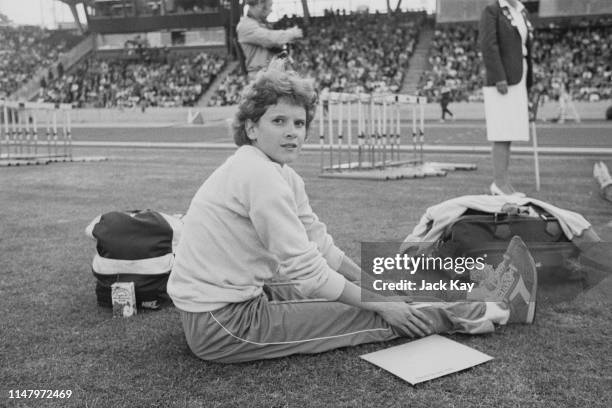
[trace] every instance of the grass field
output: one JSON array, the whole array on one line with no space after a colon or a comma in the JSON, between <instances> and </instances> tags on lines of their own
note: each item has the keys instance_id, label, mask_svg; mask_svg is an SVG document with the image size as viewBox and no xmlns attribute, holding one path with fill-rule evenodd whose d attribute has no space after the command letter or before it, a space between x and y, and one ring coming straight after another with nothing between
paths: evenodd
<instances>
[{"instance_id":1,"label":"grass field","mask_svg":"<svg viewBox=\"0 0 612 408\"><path fill-rule=\"evenodd\" d=\"M151 208L169 213L184 212L200 183L227 157L229 151L120 149L76 150L77 155L107 155L108 162L55 164L44 166L0 168L0 252L2 269L0 279L1 330L0 335L0 406L5 407L472 407L612 407L612 323L611 278L585 293L576 283L542 286L535 325L505 327L493 334L475 337L456 335L449 337L496 357L491 363L414 387L361 359L357 356L406 341L361 346L317 355L306 355L238 365L220 365L201 361L192 356L185 342L175 308L143 313L131 319L112 319L110 311L97 307L90 265L96 245L84 235L84 227L98 214L112 210ZM487 156L435 156L436 161L476 162L479 171L450 173L447 177L387 182L318 179L318 155L306 152L294 166L304 177L313 208L328 227L340 247L357 260L360 241L403 240L428 206L459 195L486 193L491 167ZM542 157L542 192L535 193L531 160L525 156L512 159L512 174L517 188L528 194L583 214L594 226L609 234L612 206L600 198L591 174L594 158ZM74 393L69 400L29 400L8 398L10 389L69 389ZM570 300L559 301L555 293L570 290L577 295Z\"/></svg>"}]
</instances>

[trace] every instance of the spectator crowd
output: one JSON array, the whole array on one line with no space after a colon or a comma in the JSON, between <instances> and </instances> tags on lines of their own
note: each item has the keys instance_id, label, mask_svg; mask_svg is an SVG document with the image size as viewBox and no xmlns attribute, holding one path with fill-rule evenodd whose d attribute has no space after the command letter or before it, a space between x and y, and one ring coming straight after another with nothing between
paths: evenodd
<instances>
[{"instance_id":1,"label":"spectator crowd","mask_svg":"<svg viewBox=\"0 0 612 408\"><path fill-rule=\"evenodd\" d=\"M408 67L408 62L418 41L419 31L425 17L423 13L402 13L386 14L350 13L326 10L324 17L312 18L308 27L304 27L302 18L285 16L275 24L275 28L284 28L296 25L301 26L305 31L305 38L289 46L292 61L296 70L316 80L318 88L324 91L361 93L384 92L397 92L401 89L404 75ZM208 103L212 106L235 104L244 83L236 70L220 90Z\"/></svg>"},{"instance_id":2,"label":"spectator crowd","mask_svg":"<svg viewBox=\"0 0 612 408\"><path fill-rule=\"evenodd\" d=\"M145 47L126 50L127 54L113 58L98 56L91 57L67 70L56 62L59 55L74 46L83 37L66 31L51 31L37 27L0 27L0 98L8 96L32 78L37 70L45 67L49 73L41 82L40 99L49 102L71 103L76 106L105 107L159 106L166 107L195 105L226 65L225 57L203 52L186 56L170 55ZM294 69L314 78L322 91L362 93L383 92L399 92L403 85L404 75L425 21L424 13L400 13L389 14L327 11L323 17L311 18L308 28L304 26L302 18L286 16L276 24L276 29L300 24L305 32L304 38L289 46ZM574 100L593 101L612 98L612 18L602 18L563 27L551 25L537 29L533 48L535 81L537 88L549 98L557 99L563 87ZM421 75L417 89L431 101L439 100L442 89L449 89L452 101L482 101L483 73L476 26L468 23L436 26L429 51L428 68ZM220 84L207 103L210 107L236 104L247 80L236 68Z\"/></svg>"},{"instance_id":3,"label":"spectator crowd","mask_svg":"<svg viewBox=\"0 0 612 408\"><path fill-rule=\"evenodd\" d=\"M30 80L39 69L55 64L60 54L67 51L79 42L82 37L70 31L49 30L34 26L26 26L8 27L0 27L0 98L9 96Z\"/></svg>"},{"instance_id":4,"label":"spectator crowd","mask_svg":"<svg viewBox=\"0 0 612 408\"><path fill-rule=\"evenodd\" d=\"M612 19L602 20L588 26L582 26L567 28L552 27L545 29L538 30L534 45L535 76L541 90L551 98L557 98L563 85L574 100L593 101L612 98Z\"/></svg>"},{"instance_id":5,"label":"spectator crowd","mask_svg":"<svg viewBox=\"0 0 612 408\"><path fill-rule=\"evenodd\" d=\"M435 100L439 97L441 89L446 88L451 89L451 99L455 101L461 101L482 100L482 90L483 82L482 63L478 45L478 31L475 27L468 25L452 25L436 29L430 46L429 63L431 69L423 72L419 81L418 88L423 96L427 96L429 100Z\"/></svg>"},{"instance_id":6,"label":"spectator crowd","mask_svg":"<svg viewBox=\"0 0 612 408\"><path fill-rule=\"evenodd\" d=\"M418 13L374 14L360 13L342 14L336 12L319 19L313 19L307 34L303 40L295 44L293 58L297 65L298 70L316 78L320 89L335 92L367 93L378 92L398 92L402 85L403 77L417 41L423 16Z\"/></svg>"},{"instance_id":7,"label":"spectator crowd","mask_svg":"<svg viewBox=\"0 0 612 408\"><path fill-rule=\"evenodd\" d=\"M70 71L48 81L45 87L41 88L42 98L45 102L56 102L71 103L77 106L88 106L105 108L112 107L130 107L139 106L143 108L148 106L165 107L194 106L226 64L225 58L214 54L200 53L196 55L170 58L166 54L162 60L150 60L136 55L109 60L94 58L88 59Z\"/></svg>"},{"instance_id":8,"label":"spectator crowd","mask_svg":"<svg viewBox=\"0 0 612 408\"><path fill-rule=\"evenodd\" d=\"M533 48L535 83L537 89L551 99L558 99L560 90L563 85L574 100L594 101L612 98L612 18L595 20L568 27L549 26L536 29ZM441 88L451 88L453 101L482 101L483 72L482 63L478 45L478 31L475 26L454 24L440 27L436 29L430 50L429 62L432 68L423 73L420 79L418 89L431 100L439 99Z\"/></svg>"}]
</instances>

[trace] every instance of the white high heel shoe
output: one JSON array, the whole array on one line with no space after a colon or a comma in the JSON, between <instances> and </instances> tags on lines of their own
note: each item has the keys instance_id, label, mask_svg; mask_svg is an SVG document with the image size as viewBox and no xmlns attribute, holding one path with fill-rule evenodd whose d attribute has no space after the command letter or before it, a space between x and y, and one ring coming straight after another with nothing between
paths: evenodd
<instances>
[{"instance_id":1,"label":"white high heel shoe","mask_svg":"<svg viewBox=\"0 0 612 408\"><path fill-rule=\"evenodd\" d=\"M515 192L509 194L504 192L497 186L495 182L492 182L490 186L490 191L492 195L509 196L513 196L518 198L522 198L527 197L525 193L515 191Z\"/></svg>"},{"instance_id":2,"label":"white high heel shoe","mask_svg":"<svg viewBox=\"0 0 612 408\"><path fill-rule=\"evenodd\" d=\"M600 162L595 163L593 173L594 177L600 185L601 189L605 188L612 184L612 178L607 167L604 162L600 161Z\"/></svg>"}]
</instances>

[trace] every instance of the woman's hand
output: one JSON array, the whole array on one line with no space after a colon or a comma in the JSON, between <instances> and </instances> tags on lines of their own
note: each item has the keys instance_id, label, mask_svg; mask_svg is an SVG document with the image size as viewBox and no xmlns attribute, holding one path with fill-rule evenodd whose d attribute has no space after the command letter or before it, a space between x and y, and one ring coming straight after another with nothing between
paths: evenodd
<instances>
[{"instance_id":1,"label":"woman's hand","mask_svg":"<svg viewBox=\"0 0 612 408\"><path fill-rule=\"evenodd\" d=\"M404 336L409 337L423 337L434 333L433 328L433 323L426 317L424 313L404 302L381 302L376 305L376 310L386 322Z\"/></svg>"},{"instance_id":2,"label":"woman's hand","mask_svg":"<svg viewBox=\"0 0 612 408\"><path fill-rule=\"evenodd\" d=\"M508 86L507 81L503 80L505 81L500 81L496 83L496 87L498 92L503 95L507 94L508 90Z\"/></svg>"},{"instance_id":3,"label":"woman's hand","mask_svg":"<svg viewBox=\"0 0 612 408\"><path fill-rule=\"evenodd\" d=\"M422 311L404 302L390 302L382 295L371 292L368 294L376 300L372 302L361 302L362 289L351 282L346 281L345 286L338 300L343 303L363 309L372 311L377 313L394 329L397 334L408 337L423 337L434 333L434 323L429 320Z\"/></svg>"}]
</instances>

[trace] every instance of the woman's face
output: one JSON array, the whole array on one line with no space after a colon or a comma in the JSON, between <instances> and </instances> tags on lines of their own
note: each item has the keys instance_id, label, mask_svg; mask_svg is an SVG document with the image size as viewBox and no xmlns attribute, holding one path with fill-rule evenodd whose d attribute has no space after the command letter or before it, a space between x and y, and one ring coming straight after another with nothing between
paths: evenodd
<instances>
[{"instance_id":1,"label":"woman's face","mask_svg":"<svg viewBox=\"0 0 612 408\"><path fill-rule=\"evenodd\" d=\"M257 123L247 120L246 125L247 135L252 141L252 145L258 148L268 156L271 160L280 164L291 163L299 156L304 141L306 136L306 109L302 106L296 105L290 100L286 98L280 98L276 105L271 105Z\"/></svg>"}]
</instances>

